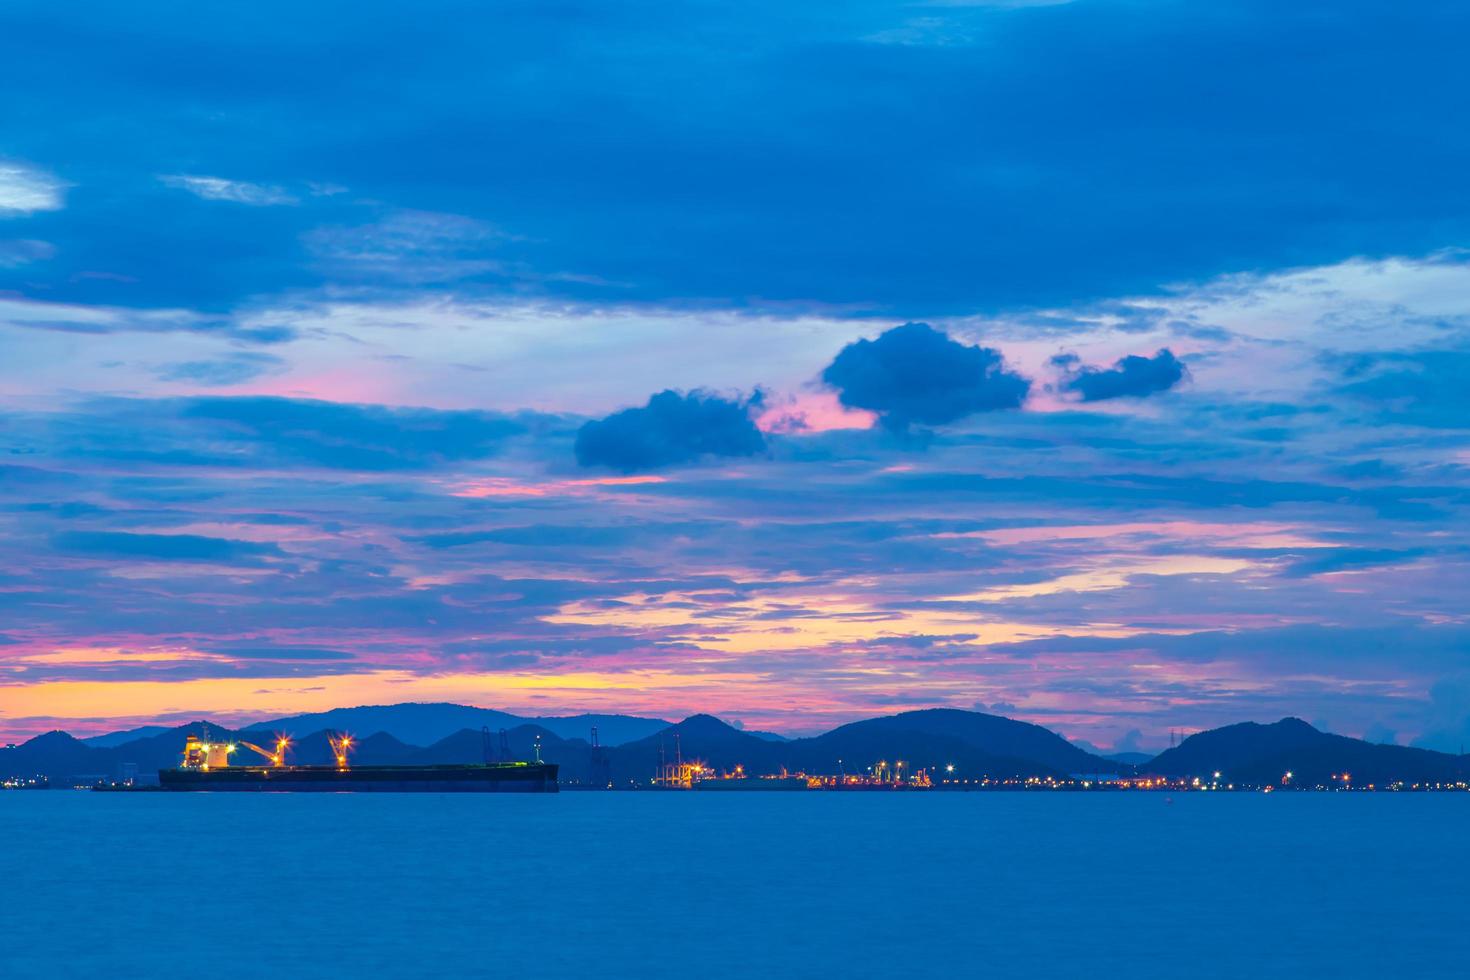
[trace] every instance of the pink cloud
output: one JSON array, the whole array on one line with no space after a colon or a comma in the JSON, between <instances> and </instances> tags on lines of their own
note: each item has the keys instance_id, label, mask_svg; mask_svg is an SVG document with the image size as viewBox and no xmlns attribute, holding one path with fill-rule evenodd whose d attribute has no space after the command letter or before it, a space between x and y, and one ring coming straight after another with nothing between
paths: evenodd
<instances>
[{"instance_id":1,"label":"pink cloud","mask_svg":"<svg viewBox=\"0 0 1470 980\"><path fill-rule=\"evenodd\" d=\"M877 416L870 412L843 406L834 393L825 391L808 391L785 399L771 401L756 419L756 424L763 432L784 434L791 433L813 433L846 429L869 429L875 424Z\"/></svg>"},{"instance_id":2,"label":"pink cloud","mask_svg":"<svg viewBox=\"0 0 1470 980\"><path fill-rule=\"evenodd\" d=\"M642 475L536 482L525 482L510 478L498 477L479 479L460 484L450 491L452 496L472 498L582 496L594 494L603 488L613 488L667 483L667 477L651 475Z\"/></svg>"}]
</instances>

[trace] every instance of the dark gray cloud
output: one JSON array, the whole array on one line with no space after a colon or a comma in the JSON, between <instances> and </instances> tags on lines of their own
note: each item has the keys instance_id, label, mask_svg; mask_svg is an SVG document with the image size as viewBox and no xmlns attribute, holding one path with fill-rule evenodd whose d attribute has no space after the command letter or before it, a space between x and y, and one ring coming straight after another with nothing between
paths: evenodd
<instances>
[{"instance_id":1,"label":"dark gray cloud","mask_svg":"<svg viewBox=\"0 0 1470 980\"><path fill-rule=\"evenodd\" d=\"M293 327L282 325L264 325L256 327L234 326L230 332L231 337L237 340L262 344L272 344L285 343L298 338L299 332Z\"/></svg>"},{"instance_id":2,"label":"dark gray cloud","mask_svg":"<svg viewBox=\"0 0 1470 980\"><path fill-rule=\"evenodd\" d=\"M11 454L32 454L43 445L49 465L61 459L92 478L99 464L282 470L323 468L400 475L483 460L515 451L553 457L564 453L574 431L571 420L529 412L513 414L368 405L261 396L161 398L96 398L82 404L74 411L13 417L7 432ZM10 481L76 479L73 475L37 468ZM134 485L129 494L151 493L145 487Z\"/></svg>"},{"instance_id":3,"label":"dark gray cloud","mask_svg":"<svg viewBox=\"0 0 1470 980\"><path fill-rule=\"evenodd\" d=\"M1287 577L1305 577L1386 565L1405 564L1431 553L1425 548L1398 549L1338 547L1332 548L1314 549L1293 561L1282 573Z\"/></svg>"},{"instance_id":4,"label":"dark gray cloud","mask_svg":"<svg viewBox=\"0 0 1470 980\"><path fill-rule=\"evenodd\" d=\"M189 382L212 387L230 386L248 381L285 364L281 358L269 354L250 352L241 352L210 360L178 362L161 366L155 373L160 380Z\"/></svg>"},{"instance_id":5,"label":"dark gray cloud","mask_svg":"<svg viewBox=\"0 0 1470 980\"><path fill-rule=\"evenodd\" d=\"M1188 374L1186 367L1168 348L1162 348L1151 357L1128 355L1116 361L1111 368L1080 366L1075 355L1059 355L1052 362L1068 372L1062 383L1063 390L1078 394L1084 402L1108 400L1123 397L1141 398L1169 390L1181 382Z\"/></svg>"},{"instance_id":6,"label":"dark gray cloud","mask_svg":"<svg viewBox=\"0 0 1470 980\"><path fill-rule=\"evenodd\" d=\"M412 540L435 549L452 548L485 543L537 548L569 548L586 549L630 544L641 539L655 539L680 534L712 533L723 528L716 524L696 523L641 522L619 525L523 525L439 533L416 537Z\"/></svg>"},{"instance_id":7,"label":"dark gray cloud","mask_svg":"<svg viewBox=\"0 0 1470 980\"><path fill-rule=\"evenodd\" d=\"M511 220L522 235L510 257L597 277L599 298L734 297L959 312L1129 294L1230 269L1305 265L1356 254L1411 254L1466 240L1470 208L1457 190L1470 136L1451 125L1423 139L1425 121L1461 117L1466 77L1460 47L1470 13L1453 0L1426 0L1405 13L1374 4L1240 2L1225 16L1204 4L1069 3L1039 13L1017 4L931 4L921 17L896 4L847 3L818 17L794 15L790 3L692 4L650 20L638 5L570 19L559 5L456 6L456 17L426 18L408 6L351 19L338 4L291 6L301 28L287 37L206 10L129 45L145 72L118 71L112 40L136 24L129 4L93 11L91 33L68 31L68 5L35 4L1 36L0 80L15 106L6 151L68 161L78 174L119 175L77 187L78 205L34 219L58 255L14 272L3 287L30 280L63 301L225 309L246 298L315 285L344 262L395 276L422 249L450 276L462 271L460 245L378 230L359 244L364 197L434 208L447 202L485 220ZM360 192L299 194L297 207L222 206L138 177L165 160L192 160L268 185L309 173ZM307 35L368 57L311 64L294 46ZM1315 39L1309 58L1282 57L1306 36ZM556 283L560 296L589 292L586 280ZM364 93L390 86L396 112ZM322 243L310 235L319 228L348 229ZM1233 152L1269 139L1272 153ZM516 133L514 146L484 134Z\"/></svg>"},{"instance_id":8,"label":"dark gray cloud","mask_svg":"<svg viewBox=\"0 0 1470 980\"><path fill-rule=\"evenodd\" d=\"M1427 730L1411 741L1413 745L1457 754L1464 753L1470 742L1470 675L1461 664L1461 668L1435 681L1429 688L1428 725Z\"/></svg>"},{"instance_id":9,"label":"dark gray cloud","mask_svg":"<svg viewBox=\"0 0 1470 980\"><path fill-rule=\"evenodd\" d=\"M1020 407L1029 392L1031 381L1007 369L1001 354L994 349L963 344L927 324L911 322L887 330L875 340L859 340L844 347L822 374L822 381L837 390L841 402L847 406L876 412L887 427L902 429L912 424L943 425L975 413Z\"/></svg>"},{"instance_id":10,"label":"dark gray cloud","mask_svg":"<svg viewBox=\"0 0 1470 980\"><path fill-rule=\"evenodd\" d=\"M7 318L6 326L47 332L91 335L188 333L223 339L241 345L270 345L286 343L299 338L300 332L295 328L279 324L251 326L237 321L233 316L181 310L136 309L123 307L90 311L89 315L78 317L70 307L31 300ZM0 241L0 272L6 268L4 243ZM78 273L73 279L104 278Z\"/></svg>"},{"instance_id":11,"label":"dark gray cloud","mask_svg":"<svg viewBox=\"0 0 1470 980\"><path fill-rule=\"evenodd\" d=\"M1348 360L1342 366L1345 382L1340 390L1356 400L1374 406L1385 419L1436 428L1470 428L1470 351L1442 350L1408 354L1386 353L1359 356Z\"/></svg>"},{"instance_id":12,"label":"dark gray cloud","mask_svg":"<svg viewBox=\"0 0 1470 980\"><path fill-rule=\"evenodd\" d=\"M487 223L458 215L404 210L391 212L370 223L348 227L320 227L305 234L304 242L323 268L344 279L361 279L377 284L390 282L421 285L452 282L473 277L498 276L506 270L503 262L486 254L509 237Z\"/></svg>"},{"instance_id":13,"label":"dark gray cloud","mask_svg":"<svg viewBox=\"0 0 1470 980\"><path fill-rule=\"evenodd\" d=\"M187 534L151 534L98 531L67 531L51 536L51 547L58 552L93 558L136 559L172 561L231 562L243 559L252 561L264 557L282 555L280 550L275 544L244 541Z\"/></svg>"},{"instance_id":14,"label":"dark gray cloud","mask_svg":"<svg viewBox=\"0 0 1470 980\"><path fill-rule=\"evenodd\" d=\"M213 644L208 647L208 652L214 653L245 661L268 661L279 660L302 661L335 661L356 659L355 653L325 647L261 644Z\"/></svg>"},{"instance_id":15,"label":"dark gray cloud","mask_svg":"<svg viewBox=\"0 0 1470 980\"><path fill-rule=\"evenodd\" d=\"M732 400L699 390L684 394L667 389L651 397L645 406L622 410L600 420L588 421L577 433L574 449L578 463L585 467L605 467L623 472L649 470L698 460L705 456L748 457L765 451L765 441L750 414L759 401L759 394L746 401Z\"/></svg>"},{"instance_id":16,"label":"dark gray cloud","mask_svg":"<svg viewBox=\"0 0 1470 980\"><path fill-rule=\"evenodd\" d=\"M419 468L495 455L507 438L525 431L525 424L509 418L480 412L401 408L270 397L197 398L182 405L183 418L217 423L219 432L227 438L263 445L281 456L326 467L366 470L394 470Z\"/></svg>"},{"instance_id":17,"label":"dark gray cloud","mask_svg":"<svg viewBox=\"0 0 1470 980\"><path fill-rule=\"evenodd\" d=\"M1330 671L1339 677L1360 677L1378 673L1384 657L1391 655L1398 677L1431 675L1462 667L1470 650L1470 629L1460 625L1428 625L1413 621L1379 626L1357 625L1345 627L1310 624L1250 629L1209 630L1183 635L1145 633L1125 638L1070 635L992 645L992 651L1016 654L1086 654L1144 649L1173 661L1212 662L1250 662L1267 666L1288 661L1295 669Z\"/></svg>"}]
</instances>

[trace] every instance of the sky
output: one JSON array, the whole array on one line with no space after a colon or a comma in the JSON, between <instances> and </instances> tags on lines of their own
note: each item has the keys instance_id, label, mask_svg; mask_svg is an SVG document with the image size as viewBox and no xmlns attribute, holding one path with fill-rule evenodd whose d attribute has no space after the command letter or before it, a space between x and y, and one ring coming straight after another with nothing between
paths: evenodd
<instances>
[{"instance_id":1,"label":"sky","mask_svg":"<svg viewBox=\"0 0 1470 980\"><path fill-rule=\"evenodd\" d=\"M0 13L0 742L60 727L78 734L201 716L237 721L354 704L449 700L533 714L615 711L676 717L703 710L749 727L799 734L907 708L954 706L1031 720L1101 749L1159 749L1171 732L1294 715L1347 735L1454 750L1470 736L1470 83L1465 4L1144 0L712 3L131 3L20 3Z\"/></svg>"}]
</instances>

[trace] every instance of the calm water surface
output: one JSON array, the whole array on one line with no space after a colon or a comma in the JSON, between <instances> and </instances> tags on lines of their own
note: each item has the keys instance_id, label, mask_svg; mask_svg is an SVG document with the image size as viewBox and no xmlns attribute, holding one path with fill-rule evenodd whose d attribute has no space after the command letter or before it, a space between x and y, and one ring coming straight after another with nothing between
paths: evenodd
<instances>
[{"instance_id":1,"label":"calm water surface","mask_svg":"<svg viewBox=\"0 0 1470 980\"><path fill-rule=\"evenodd\" d=\"M1228 795L1080 794L565 793L554 796L96 794L54 791L0 793L0 977L258 978L263 977L888 977L946 975L1009 977L1462 977L1470 975L1470 795Z\"/></svg>"}]
</instances>

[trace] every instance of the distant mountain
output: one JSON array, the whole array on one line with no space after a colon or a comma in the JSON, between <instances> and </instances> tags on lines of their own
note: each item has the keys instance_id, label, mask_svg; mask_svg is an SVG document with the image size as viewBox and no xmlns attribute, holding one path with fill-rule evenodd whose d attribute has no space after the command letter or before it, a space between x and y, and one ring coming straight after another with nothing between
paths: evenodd
<instances>
[{"instance_id":1,"label":"distant mountain","mask_svg":"<svg viewBox=\"0 0 1470 980\"><path fill-rule=\"evenodd\" d=\"M661 762L673 763L679 758L689 761L700 760L718 770L732 770L739 764L752 773L778 772L784 763L783 750L792 743L778 743L739 730L709 715L700 714L692 716L653 735L610 749L609 754L612 781L617 786L628 782L647 783L656 773Z\"/></svg>"},{"instance_id":2,"label":"distant mountain","mask_svg":"<svg viewBox=\"0 0 1470 980\"><path fill-rule=\"evenodd\" d=\"M948 774L951 766L956 778L967 778L1059 775L1062 771L1040 762L995 755L951 735L931 734L909 729L845 726L826 735L789 742L785 762L786 768L816 773L863 773L881 759L892 765L900 763L910 772L924 768L939 779Z\"/></svg>"},{"instance_id":3,"label":"distant mountain","mask_svg":"<svg viewBox=\"0 0 1470 980\"><path fill-rule=\"evenodd\" d=\"M82 741L59 731L38 736L12 749L0 749L0 775L45 775L55 780L85 775L117 778L124 763L136 764L141 775L180 763L186 734L190 731L199 732L200 724L194 723L139 738L122 745L101 746ZM232 738L235 734L217 726L211 726L211 731L217 738Z\"/></svg>"},{"instance_id":4,"label":"distant mountain","mask_svg":"<svg viewBox=\"0 0 1470 980\"><path fill-rule=\"evenodd\" d=\"M1287 718L1272 724L1242 723L1200 733L1185 739L1183 743L1160 754L1144 767L1147 772L1171 776L1208 777L1218 770L1226 780L1258 784L1279 783L1288 771L1297 785L1334 785L1333 775L1349 774L1354 785L1383 784L1398 780L1413 782L1455 781L1470 773L1467 758L1421 749L1379 744L1322 732L1298 718Z\"/></svg>"},{"instance_id":5,"label":"distant mountain","mask_svg":"<svg viewBox=\"0 0 1470 980\"><path fill-rule=\"evenodd\" d=\"M926 709L871 719L843 726L813 739L797 740L791 744L803 742L836 746L844 742L876 746L902 735L917 735L950 741L968 748L967 756L977 752L992 759L1026 763L1034 770L1037 765L1048 773L1119 772L1119 764L1084 751L1053 732L1040 726L989 714L953 709ZM948 764L945 760L934 758L931 762Z\"/></svg>"},{"instance_id":6,"label":"distant mountain","mask_svg":"<svg viewBox=\"0 0 1470 980\"><path fill-rule=\"evenodd\" d=\"M407 744L426 746L462 729L488 727L493 730L521 723L517 717L502 711L445 703L404 703L392 705L359 706L285 717L250 725L247 730L265 733L280 731L303 734L326 730L339 731L365 737L382 731Z\"/></svg>"},{"instance_id":7,"label":"distant mountain","mask_svg":"<svg viewBox=\"0 0 1470 980\"><path fill-rule=\"evenodd\" d=\"M1155 757L1153 753L1139 752L1121 752L1107 754L1102 757L1127 766L1135 767L1145 765Z\"/></svg>"},{"instance_id":8,"label":"distant mountain","mask_svg":"<svg viewBox=\"0 0 1470 980\"><path fill-rule=\"evenodd\" d=\"M137 728L124 730L86 738L80 740L89 746L106 748L171 731L167 726L144 726Z\"/></svg>"},{"instance_id":9,"label":"distant mountain","mask_svg":"<svg viewBox=\"0 0 1470 980\"><path fill-rule=\"evenodd\" d=\"M1073 772L1117 772L1121 765L1084 752L1044 728L999 717L965 711L939 709L909 712L845 725L819 736L774 742L734 728L708 715L697 715L648 738L618 747L609 754L614 782L647 782L663 759L672 763L676 752L687 760L697 759L720 771L740 765L751 775L787 771L861 773L880 760L940 772L951 765L961 777L1055 775Z\"/></svg>"},{"instance_id":10,"label":"distant mountain","mask_svg":"<svg viewBox=\"0 0 1470 980\"><path fill-rule=\"evenodd\" d=\"M365 737L354 738L350 753L351 763L359 765L395 765L410 764L419 747L406 744L385 732L378 732ZM337 731L325 729L293 739L286 758L290 764L327 766L335 764L335 755L329 743L329 734ZM235 760L237 764L264 765L267 761L247 751ZM241 734L247 739L259 733L247 731ZM260 743L263 748L271 749L273 744L268 741Z\"/></svg>"},{"instance_id":11,"label":"distant mountain","mask_svg":"<svg viewBox=\"0 0 1470 980\"><path fill-rule=\"evenodd\" d=\"M924 768L943 776L952 765L956 778L1064 775L1071 772L1116 772L1117 764L1092 756L1048 730L1030 724L981 713L947 709L932 709L907 712L848 724L821 735L787 743L789 767L815 772L861 772L878 760L903 761L910 770Z\"/></svg>"},{"instance_id":12,"label":"distant mountain","mask_svg":"<svg viewBox=\"0 0 1470 980\"><path fill-rule=\"evenodd\" d=\"M465 729L450 735L426 747L414 751L407 760L409 764L471 764L492 761L525 761L534 758L536 739L540 736L543 761L560 762L565 753L560 750L567 746L579 747L584 755L588 744L580 740L570 741L561 739L554 733L537 725L527 724L508 729L505 735L509 750L508 754L501 752L499 732L492 732L488 740L480 729Z\"/></svg>"},{"instance_id":13,"label":"distant mountain","mask_svg":"<svg viewBox=\"0 0 1470 980\"><path fill-rule=\"evenodd\" d=\"M1043 728L998 717L962 711L915 711L846 725L817 737L782 740L765 733L743 732L709 715L694 715L675 725L623 716L581 716L528 724L507 713L458 705L408 704L347 709L282 719L235 731L211 724L212 738L240 742L236 764L264 764L245 744L248 739L271 751L273 731L294 732L289 761L305 765L329 765L333 759L326 732L343 730L358 735L351 757L358 765L470 763L501 757L499 730L505 729L511 759L531 759L539 735L543 760L561 764L565 781L590 778L593 754L586 738L594 721L600 732L653 729L642 737L619 745L602 738L614 783L647 783L662 761L699 759L721 771L743 766L749 773L863 771L881 759L936 770L949 765L967 776L1039 775L1105 771L1116 764L1090 755ZM187 734L200 731L202 721L143 735L117 746L82 742L60 732L41 736L11 750L0 750L0 773L25 775L40 773L59 778L80 774L115 776L123 763L135 763L142 774L177 765ZM462 724L435 738L424 738L456 720ZM397 734L410 731L419 741Z\"/></svg>"},{"instance_id":14,"label":"distant mountain","mask_svg":"<svg viewBox=\"0 0 1470 980\"><path fill-rule=\"evenodd\" d=\"M862 773L881 759L942 774L950 765L958 778L1062 775L1081 772L1132 772L1136 755L1098 756L1084 750L1042 727L989 714L945 709L913 711L851 723L814 737L781 740L737 729L709 715L694 715L674 725L622 716L581 716L528 724L507 713L455 705L398 705L357 708L280 720L238 731L210 724L211 738L237 742L236 764L266 764L244 743L252 741L271 752L273 730L294 731L289 762L306 765L331 765L328 729L355 733L352 761L358 765L478 763L490 759L530 760L539 742L542 759L559 765L564 783L584 782L594 776L594 754L587 738L591 727L657 727L640 738L615 745L605 739L603 753L614 785L646 784L662 762L700 760L720 771L742 766L752 775L789 771ZM1226 780L1253 784L1276 783L1289 770L1298 785L1333 785L1332 774L1351 773L1353 784L1454 781L1470 774L1470 758L1406 747L1374 744L1321 732L1297 718L1266 725L1246 723L1200 733L1156 757L1140 759L1140 771L1168 776L1207 777L1218 770ZM42 774L61 781L76 776L116 777L129 762L144 776L179 763L186 736L205 724L197 722L173 728L136 730L129 741L112 745L52 731L0 752L0 776ZM418 744L378 726L432 733L455 716L469 723ZM503 728L509 752L500 749Z\"/></svg>"},{"instance_id":15,"label":"distant mountain","mask_svg":"<svg viewBox=\"0 0 1470 980\"><path fill-rule=\"evenodd\" d=\"M597 727L600 741L609 746L645 737L670 725L666 720L619 715L591 714L551 718L527 718L497 710L447 703L405 703L392 705L363 706L285 717L250 725L249 730L261 732L283 731L301 733L327 729L365 735L384 731L402 742L418 746L428 746L465 729L479 730L487 726L494 732L529 724L538 725L562 738L588 738L592 727Z\"/></svg>"},{"instance_id":16,"label":"distant mountain","mask_svg":"<svg viewBox=\"0 0 1470 980\"><path fill-rule=\"evenodd\" d=\"M582 714L562 717L532 717L520 719L520 723L539 726L566 740L588 739L591 727L597 726L601 745L613 746L640 739L670 726L671 722L661 719L621 715L593 714Z\"/></svg>"},{"instance_id":17,"label":"distant mountain","mask_svg":"<svg viewBox=\"0 0 1470 980\"><path fill-rule=\"evenodd\" d=\"M43 774L59 780L81 775L119 778L123 764L134 764L143 778L180 763L187 735L202 733L205 723L195 722L114 746L99 746L78 740L60 731L39 736L12 749L0 749L0 775L24 775ZM354 765L387 765L435 762L480 761L483 755L477 748L472 758L426 758L422 748L402 742L382 732L356 738L350 755ZM237 731L209 723L209 735L212 740L236 742L239 751L231 757L234 765L267 765L267 759L247 746L252 741L269 754L275 747L269 732L253 729ZM332 765L335 758L328 741L328 729L293 737L287 756L290 763L301 765ZM472 732L475 745L480 746L483 737L478 729Z\"/></svg>"},{"instance_id":18,"label":"distant mountain","mask_svg":"<svg viewBox=\"0 0 1470 980\"><path fill-rule=\"evenodd\" d=\"M84 773L102 773L102 770L92 768L100 751L91 749L83 742L64 732L52 731L35 737L12 748L0 748L0 776L21 776L44 775L52 777Z\"/></svg>"}]
</instances>

